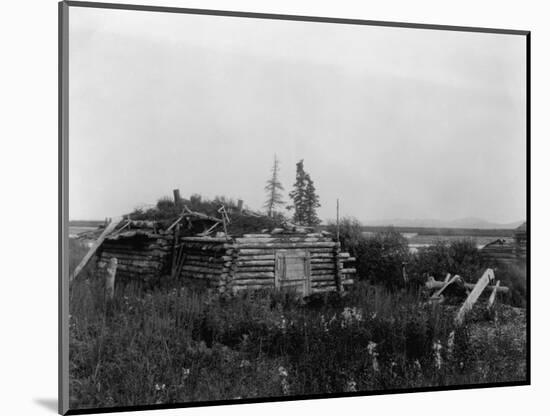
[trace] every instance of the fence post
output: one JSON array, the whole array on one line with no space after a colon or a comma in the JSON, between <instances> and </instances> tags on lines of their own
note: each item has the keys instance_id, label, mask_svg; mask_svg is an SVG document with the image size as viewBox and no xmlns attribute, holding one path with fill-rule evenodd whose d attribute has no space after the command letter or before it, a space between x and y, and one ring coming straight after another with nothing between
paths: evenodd
<instances>
[{"instance_id":1,"label":"fence post","mask_svg":"<svg viewBox=\"0 0 550 416\"><path fill-rule=\"evenodd\" d=\"M115 280L118 263L117 257L114 257L109 260L109 263L106 269L106 275L105 290L107 300L112 300L114 296L114 292Z\"/></svg>"}]
</instances>

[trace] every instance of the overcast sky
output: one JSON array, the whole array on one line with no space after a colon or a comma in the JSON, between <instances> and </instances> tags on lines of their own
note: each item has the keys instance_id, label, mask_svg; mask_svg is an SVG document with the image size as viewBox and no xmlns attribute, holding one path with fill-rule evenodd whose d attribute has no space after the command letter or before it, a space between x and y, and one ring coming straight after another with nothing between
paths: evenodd
<instances>
[{"instance_id":1,"label":"overcast sky","mask_svg":"<svg viewBox=\"0 0 550 416\"><path fill-rule=\"evenodd\" d=\"M525 38L520 36L206 16L70 7L69 195L70 219L99 219L121 215L180 189L184 198L195 192L210 197L222 195L243 199L250 208L261 209L265 198L264 188L275 152L281 162L281 177L286 199L294 181L296 161L302 159L316 186L321 200L320 218L335 218L335 200L340 199L342 213L366 221L400 218L450 220L474 216L497 222L511 222L526 218Z\"/></svg>"}]
</instances>

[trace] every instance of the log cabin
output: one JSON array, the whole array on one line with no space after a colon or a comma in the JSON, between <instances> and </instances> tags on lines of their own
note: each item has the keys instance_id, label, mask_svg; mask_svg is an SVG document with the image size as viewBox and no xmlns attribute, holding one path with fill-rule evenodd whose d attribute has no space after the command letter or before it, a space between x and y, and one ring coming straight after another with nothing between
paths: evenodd
<instances>
[{"instance_id":1,"label":"log cabin","mask_svg":"<svg viewBox=\"0 0 550 416\"><path fill-rule=\"evenodd\" d=\"M321 292L342 291L352 284L356 270L352 267L355 260L347 253L341 251L340 243L327 232L316 233L305 229L277 229L251 234L242 233L234 235L219 233L215 236L180 235L179 225L171 230L157 230L155 224L133 230L131 226L107 236L97 251L98 267L105 268L113 257L118 259L117 283L133 282L145 287L154 287L164 280L173 279L183 282L200 281L208 287L217 289L221 293L235 293L245 290L269 289L294 291L304 296Z\"/></svg>"},{"instance_id":2,"label":"log cabin","mask_svg":"<svg viewBox=\"0 0 550 416\"><path fill-rule=\"evenodd\" d=\"M351 264L356 260L340 250L340 244L331 237L322 233L276 231L271 233L247 234L229 237L182 237L177 257L176 272L178 277L189 279L205 279L222 293L234 293L245 290L277 289L295 291L305 296L315 293L330 291L342 291L353 282L355 271Z\"/></svg>"}]
</instances>

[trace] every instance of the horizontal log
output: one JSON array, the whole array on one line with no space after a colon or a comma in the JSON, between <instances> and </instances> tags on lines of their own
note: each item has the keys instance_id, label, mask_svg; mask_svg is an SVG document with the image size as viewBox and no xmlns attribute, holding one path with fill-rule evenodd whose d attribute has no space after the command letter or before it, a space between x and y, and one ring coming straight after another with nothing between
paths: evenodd
<instances>
[{"instance_id":1,"label":"horizontal log","mask_svg":"<svg viewBox=\"0 0 550 416\"><path fill-rule=\"evenodd\" d=\"M266 243L261 245L262 248L280 249L315 248L334 248L339 243L331 242L306 242L304 243ZM257 244L247 244L239 244L235 246L242 250L247 249L259 249Z\"/></svg>"},{"instance_id":2,"label":"horizontal log","mask_svg":"<svg viewBox=\"0 0 550 416\"><path fill-rule=\"evenodd\" d=\"M356 269L354 268L343 268L342 270L341 268L341 273L344 274L352 274L356 273Z\"/></svg>"},{"instance_id":3,"label":"horizontal log","mask_svg":"<svg viewBox=\"0 0 550 416\"><path fill-rule=\"evenodd\" d=\"M116 258L120 261L130 262L133 261L145 261L158 262L162 262L163 258L159 256L149 256L127 255L123 255L115 253L103 253L97 258L102 259L106 259L108 260L112 258Z\"/></svg>"},{"instance_id":4,"label":"horizontal log","mask_svg":"<svg viewBox=\"0 0 550 416\"><path fill-rule=\"evenodd\" d=\"M234 258L236 259L240 262L259 261L274 261L275 259L274 251L273 253L263 254L253 254L241 253L236 257Z\"/></svg>"},{"instance_id":5,"label":"horizontal log","mask_svg":"<svg viewBox=\"0 0 550 416\"><path fill-rule=\"evenodd\" d=\"M312 273L311 271L312 276L330 275L334 275L336 274L336 270L312 270Z\"/></svg>"},{"instance_id":6,"label":"horizontal log","mask_svg":"<svg viewBox=\"0 0 550 416\"><path fill-rule=\"evenodd\" d=\"M234 285L230 287L233 293L242 291L251 290L264 290L272 288L270 286L262 285Z\"/></svg>"},{"instance_id":7,"label":"horizontal log","mask_svg":"<svg viewBox=\"0 0 550 416\"><path fill-rule=\"evenodd\" d=\"M219 276L217 275L198 273L182 272L180 276L183 278L190 279L206 280L215 282L219 282L221 280Z\"/></svg>"},{"instance_id":8,"label":"horizontal log","mask_svg":"<svg viewBox=\"0 0 550 416\"><path fill-rule=\"evenodd\" d=\"M315 294L328 293L336 291L336 286L331 287L327 286L328 287L322 287L314 288L312 287L310 291L310 294Z\"/></svg>"},{"instance_id":9,"label":"horizontal log","mask_svg":"<svg viewBox=\"0 0 550 416\"><path fill-rule=\"evenodd\" d=\"M243 267L241 266L237 267L236 272L237 273L245 272L246 273L267 272L274 272L275 266L273 265L271 266L257 266Z\"/></svg>"},{"instance_id":10,"label":"horizontal log","mask_svg":"<svg viewBox=\"0 0 550 416\"><path fill-rule=\"evenodd\" d=\"M235 278L264 278L262 277L269 278L274 278L276 273L272 272L255 272L251 273L241 272L237 271L235 274Z\"/></svg>"},{"instance_id":11,"label":"horizontal log","mask_svg":"<svg viewBox=\"0 0 550 416\"><path fill-rule=\"evenodd\" d=\"M330 256L332 257L311 257L310 260L311 264L335 264L335 261L334 256Z\"/></svg>"},{"instance_id":12,"label":"horizontal log","mask_svg":"<svg viewBox=\"0 0 550 416\"><path fill-rule=\"evenodd\" d=\"M147 249L139 250L141 249L127 249L129 250L119 248L115 248L101 247L97 252L101 254L106 253L118 254L122 255L155 256L164 256L170 252L156 249L151 250Z\"/></svg>"},{"instance_id":13,"label":"horizontal log","mask_svg":"<svg viewBox=\"0 0 550 416\"><path fill-rule=\"evenodd\" d=\"M118 266L132 266L137 268L142 267L157 267L163 265L164 263L159 261L139 260L134 260L120 259L118 263ZM111 259L107 258L102 258L98 260L98 265L101 264L105 264Z\"/></svg>"},{"instance_id":14,"label":"horizontal log","mask_svg":"<svg viewBox=\"0 0 550 416\"><path fill-rule=\"evenodd\" d=\"M242 238L270 238L276 236L276 237L285 236L295 236L298 234L291 232L287 233L281 232L283 233L269 234L271 233L255 234L243 234ZM306 233L302 234L299 234L306 237L326 237L321 233Z\"/></svg>"},{"instance_id":15,"label":"horizontal log","mask_svg":"<svg viewBox=\"0 0 550 416\"><path fill-rule=\"evenodd\" d=\"M330 281L326 280L328 281L312 281L311 284L312 287L318 287L335 286L335 282L334 280ZM355 282L354 281L353 279L343 279L342 281L342 285L351 285Z\"/></svg>"},{"instance_id":16,"label":"horizontal log","mask_svg":"<svg viewBox=\"0 0 550 416\"><path fill-rule=\"evenodd\" d=\"M181 237L179 241L188 242L210 243L226 243L231 240L230 238L222 237Z\"/></svg>"},{"instance_id":17,"label":"horizontal log","mask_svg":"<svg viewBox=\"0 0 550 416\"><path fill-rule=\"evenodd\" d=\"M183 264L182 270L186 271L195 272L203 272L215 274L219 274L222 273L223 269L222 268L218 268L218 269L214 268L195 266Z\"/></svg>"},{"instance_id":18,"label":"horizontal log","mask_svg":"<svg viewBox=\"0 0 550 416\"><path fill-rule=\"evenodd\" d=\"M244 248L239 251L239 257L245 256L256 255L271 255L273 256L276 251L283 250L292 250L300 247L290 247L282 248L266 247L261 249L257 248ZM304 250L309 252L312 257L317 256L334 257L334 252L331 247L319 248L308 248L304 248Z\"/></svg>"},{"instance_id":19,"label":"horizontal log","mask_svg":"<svg viewBox=\"0 0 550 416\"><path fill-rule=\"evenodd\" d=\"M276 243L280 244L293 243L334 243L331 239L323 237L281 237L277 237L261 238L236 238L235 240L238 245L247 244L254 244L263 245L267 243Z\"/></svg>"},{"instance_id":20,"label":"horizontal log","mask_svg":"<svg viewBox=\"0 0 550 416\"><path fill-rule=\"evenodd\" d=\"M252 266L250 267L259 266L272 266L276 265L274 259L264 260L247 260L241 259L243 260L238 260L236 263L237 266L241 267L245 267Z\"/></svg>"},{"instance_id":21,"label":"horizontal log","mask_svg":"<svg viewBox=\"0 0 550 416\"><path fill-rule=\"evenodd\" d=\"M235 279L230 283L233 285L254 285L273 286L274 288L274 280L270 279Z\"/></svg>"},{"instance_id":22,"label":"horizontal log","mask_svg":"<svg viewBox=\"0 0 550 416\"><path fill-rule=\"evenodd\" d=\"M438 289L442 288L445 284L446 283L442 281L428 280L425 284L426 288L431 290L434 289ZM508 293L509 289L508 287L504 286L500 286L497 288L497 292L502 293ZM475 286L475 284L469 283L464 283L464 287L465 287L470 290L472 290ZM487 289L491 290L495 289L495 286L491 285L486 287L488 288Z\"/></svg>"}]
</instances>

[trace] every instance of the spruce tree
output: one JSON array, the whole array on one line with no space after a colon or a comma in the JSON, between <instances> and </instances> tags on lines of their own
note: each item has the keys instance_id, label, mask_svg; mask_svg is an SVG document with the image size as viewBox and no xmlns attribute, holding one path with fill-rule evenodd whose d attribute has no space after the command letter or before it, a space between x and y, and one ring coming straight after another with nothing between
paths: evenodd
<instances>
[{"instance_id":1,"label":"spruce tree","mask_svg":"<svg viewBox=\"0 0 550 416\"><path fill-rule=\"evenodd\" d=\"M307 186L306 178L306 174L303 167L303 160L300 160L296 165L296 182L294 183L293 190L288 194L293 204L286 208L290 209L294 209L293 222L299 225L306 225L306 184Z\"/></svg>"},{"instance_id":2,"label":"spruce tree","mask_svg":"<svg viewBox=\"0 0 550 416\"><path fill-rule=\"evenodd\" d=\"M271 177L264 188L267 194L267 199L264 206L267 210L268 217L273 217L275 213L277 207L283 204L282 192L284 189L278 178L279 172L279 161L275 154L273 164L271 171L272 173Z\"/></svg>"},{"instance_id":3,"label":"spruce tree","mask_svg":"<svg viewBox=\"0 0 550 416\"><path fill-rule=\"evenodd\" d=\"M306 224L312 226L321 224L321 220L318 218L316 210L320 205L318 196L315 188L314 183L309 174L306 174L305 201L305 218Z\"/></svg>"}]
</instances>

